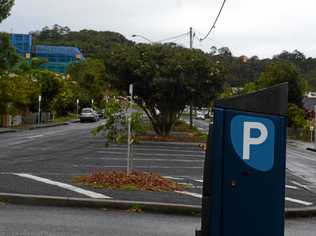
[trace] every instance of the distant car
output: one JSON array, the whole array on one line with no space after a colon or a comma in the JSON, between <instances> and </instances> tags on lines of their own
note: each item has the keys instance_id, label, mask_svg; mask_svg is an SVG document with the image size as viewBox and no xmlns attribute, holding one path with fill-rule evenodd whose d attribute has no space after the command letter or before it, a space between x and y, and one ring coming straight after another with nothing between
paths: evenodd
<instances>
[{"instance_id":1,"label":"distant car","mask_svg":"<svg viewBox=\"0 0 316 236\"><path fill-rule=\"evenodd\" d=\"M196 119L200 119L205 120L206 118L206 117L205 113L201 111L197 111L196 115Z\"/></svg>"},{"instance_id":2,"label":"distant car","mask_svg":"<svg viewBox=\"0 0 316 236\"><path fill-rule=\"evenodd\" d=\"M97 113L99 118L104 118L104 115L105 111L103 108L102 110L98 110Z\"/></svg>"},{"instance_id":3,"label":"distant car","mask_svg":"<svg viewBox=\"0 0 316 236\"><path fill-rule=\"evenodd\" d=\"M99 117L97 113L91 108L86 108L82 109L82 111L80 115L80 122L97 122L99 119Z\"/></svg>"}]
</instances>

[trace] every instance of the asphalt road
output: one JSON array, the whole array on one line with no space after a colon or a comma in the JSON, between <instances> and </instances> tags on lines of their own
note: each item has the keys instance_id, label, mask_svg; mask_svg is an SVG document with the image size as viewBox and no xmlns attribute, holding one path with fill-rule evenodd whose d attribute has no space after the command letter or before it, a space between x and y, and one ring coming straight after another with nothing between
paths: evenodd
<instances>
[{"instance_id":1,"label":"asphalt road","mask_svg":"<svg viewBox=\"0 0 316 236\"><path fill-rule=\"evenodd\" d=\"M125 211L112 211L104 209L85 209L67 208L45 207L27 206L5 205L0 205L0 235L6 236L17 235L34 236L39 235L44 236L48 235L87 236L102 236L106 235L121 236L194 236L195 229L200 227L200 217L178 216L141 213L132 213ZM305 219L303 220L294 220L286 221L286 236L315 236L316 228L316 219Z\"/></svg>"},{"instance_id":2,"label":"asphalt road","mask_svg":"<svg viewBox=\"0 0 316 236\"><path fill-rule=\"evenodd\" d=\"M73 177L88 174L101 170L124 170L126 166L126 145L112 145L108 147L104 147L104 138L100 135L94 138L91 134L91 129L97 126L97 123L87 123L83 124L71 124L66 126L14 133L0 134L0 192L11 193L34 194L70 197L107 198L123 200L164 202L197 205L201 204L202 177L204 158L204 152L195 144L144 143L134 147L135 157L135 169L140 170L155 172L181 183L190 184L191 188L187 191L167 193L139 192L103 190L81 186L73 181ZM286 207L307 207L316 205L316 198L313 192L316 185L315 174L316 168L313 153L303 152L300 148L292 145L289 149L288 156L290 155L287 176L287 192Z\"/></svg>"}]
</instances>

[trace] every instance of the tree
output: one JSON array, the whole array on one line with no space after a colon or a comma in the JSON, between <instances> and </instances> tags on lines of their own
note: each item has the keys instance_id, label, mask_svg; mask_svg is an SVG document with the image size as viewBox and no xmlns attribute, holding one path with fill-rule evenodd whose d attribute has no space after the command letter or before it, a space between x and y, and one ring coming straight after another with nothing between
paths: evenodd
<instances>
[{"instance_id":1,"label":"tree","mask_svg":"<svg viewBox=\"0 0 316 236\"><path fill-rule=\"evenodd\" d=\"M104 64L101 60L88 58L86 61L78 63L74 63L69 66L68 71L70 77L72 81L76 82L80 88L80 92L79 90L77 94L81 94L80 98L81 104L90 105L92 98L95 102L95 105L101 105L102 101L103 101L107 91L108 87L106 81L106 76L107 76Z\"/></svg>"},{"instance_id":2,"label":"tree","mask_svg":"<svg viewBox=\"0 0 316 236\"><path fill-rule=\"evenodd\" d=\"M10 42L9 35L5 33L0 33L0 77L2 73L6 73L13 69L17 64L19 59L18 54L17 54L15 49L10 46Z\"/></svg>"},{"instance_id":3,"label":"tree","mask_svg":"<svg viewBox=\"0 0 316 236\"><path fill-rule=\"evenodd\" d=\"M14 0L0 0L0 23L10 15L10 11L13 6L15 2Z\"/></svg>"},{"instance_id":4,"label":"tree","mask_svg":"<svg viewBox=\"0 0 316 236\"><path fill-rule=\"evenodd\" d=\"M168 135L177 119L179 118L186 105L192 103L200 105L205 104L221 92L224 81L222 79L223 71L221 66L212 62L208 55L199 50L190 50L171 44L160 45L162 44L150 45L140 44L133 47L118 45L111 52L108 66L112 73L111 80L112 85L119 90L128 91L128 84L134 84L135 101L144 110L151 122L156 133L160 135Z\"/></svg>"},{"instance_id":5,"label":"tree","mask_svg":"<svg viewBox=\"0 0 316 236\"><path fill-rule=\"evenodd\" d=\"M299 107L302 107L302 100L304 93L305 86L304 82L300 76L298 70L294 65L284 62L277 62L268 65L265 69L261 75L259 80L258 80L257 84L259 88L269 87L278 84L286 82L290 83L289 84L289 103L295 104Z\"/></svg>"},{"instance_id":6,"label":"tree","mask_svg":"<svg viewBox=\"0 0 316 236\"><path fill-rule=\"evenodd\" d=\"M305 113L303 109L294 104L290 103L288 107L288 111L289 115L288 120L288 125L293 128L304 128L307 126L307 122L305 117Z\"/></svg>"}]
</instances>

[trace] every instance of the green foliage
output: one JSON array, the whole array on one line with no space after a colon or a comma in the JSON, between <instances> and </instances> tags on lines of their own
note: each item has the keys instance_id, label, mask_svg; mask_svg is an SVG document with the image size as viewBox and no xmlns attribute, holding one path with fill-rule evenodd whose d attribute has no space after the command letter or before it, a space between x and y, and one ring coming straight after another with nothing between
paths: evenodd
<instances>
[{"instance_id":1,"label":"green foliage","mask_svg":"<svg viewBox=\"0 0 316 236\"><path fill-rule=\"evenodd\" d=\"M304 92L304 81L300 78L299 73L296 67L291 64L284 62L278 62L274 63L268 65L265 69L261 75L259 81L258 79L257 86L260 88L270 87L271 86L282 83L287 82L289 83L289 103L293 103L302 108L302 100Z\"/></svg>"},{"instance_id":2,"label":"green foliage","mask_svg":"<svg viewBox=\"0 0 316 236\"><path fill-rule=\"evenodd\" d=\"M52 101L51 106L52 110L55 111L56 115L59 116L65 116L72 112L76 110L76 102L77 96L76 91L77 85L74 83L67 81L63 80L61 84L61 88L59 93L55 95Z\"/></svg>"},{"instance_id":3,"label":"green foliage","mask_svg":"<svg viewBox=\"0 0 316 236\"><path fill-rule=\"evenodd\" d=\"M10 15L11 8L12 8L15 2L15 0L0 0L0 23Z\"/></svg>"},{"instance_id":4,"label":"green foliage","mask_svg":"<svg viewBox=\"0 0 316 236\"><path fill-rule=\"evenodd\" d=\"M105 113L106 121L104 125L100 125L91 132L95 135L101 132L104 134L106 141L106 145L113 143L122 143L126 142L127 138L127 114L128 102L123 99L109 98L107 103L105 107ZM138 112L133 112L131 118L131 122L132 138L135 142L136 138L136 134L144 131L141 119L142 118L142 114Z\"/></svg>"},{"instance_id":5,"label":"green foliage","mask_svg":"<svg viewBox=\"0 0 316 236\"><path fill-rule=\"evenodd\" d=\"M20 111L26 111L28 106L32 105L32 99L38 96L39 92L39 87L37 83L27 76L19 75L8 75L6 76L4 75L0 77L0 113L9 112L7 113L14 114Z\"/></svg>"},{"instance_id":6,"label":"green foliage","mask_svg":"<svg viewBox=\"0 0 316 236\"><path fill-rule=\"evenodd\" d=\"M18 62L19 58L17 54L15 49L10 46L10 39L8 34L4 33L0 33L0 77L2 73L7 73L11 71L12 71ZM1 0L0 0L0 4L1 2Z\"/></svg>"},{"instance_id":7,"label":"green foliage","mask_svg":"<svg viewBox=\"0 0 316 236\"><path fill-rule=\"evenodd\" d=\"M85 106L90 106L91 99L94 99L96 106L101 106L108 89L106 82L106 74L105 67L102 61L95 59L88 58L87 60L81 63L74 63L70 65L68 69L68 73L72 81L75 81L78 85L79 89L78 93L79 95L80 103Z\"/></svg>"},{"instance_id":8,"label":"green foliage","mask_svg":"<svg viewBox=\"0 0 316 236\"><path fill-rule=\"evenodd\" d=\"M32 33L35 45L40 44L58 45L73 46L80 48L83 52L86 57L89 57L101 59L105 59L110 52L110 50L114 44L123 44L132 45L133 43L129 41L122 35L118 33L107 31L84 30L78 31L80 32L71 31L69 27L65 26L65 27L55 24L54 26L50 28L46 26L40 31L34 32Z\"/></svg>"},{"instance_id":9,"label":"green foliage","mask_svg":"<svg viewBox=\"0 0 316 236\"><path fill-rule=\"evenodd\" d=\"M289 103L288 110L289 115L288 122L290 127L295 128L306 128L307 124L307 119L306 121L304 110L299 107L295 104L291 103Z\"/></svg>"},{"instance_id":10,"label":"green foliage","mask_svg":"<svg viewBox=\"0 0 316 236\"><path fill-rule=\"evenodd\" d=\"M154 130L160 135L168 135L172 128L175 122L180 116L186 104L193 104L197 106L201 106L206 105L221 92L224 82L222 78L224 69L219 65L211 61L210 57L199 50L190 50L171 44L163 45L159 44L151 45L140 44L133 47L118 45L114 47L109 57L108 68L112 72L111 83L114 88L123 91L128 91L128 87L131 82L134 86L135 102L142 108L149 118L153 125Z\"/></svg>"}]
</instances>

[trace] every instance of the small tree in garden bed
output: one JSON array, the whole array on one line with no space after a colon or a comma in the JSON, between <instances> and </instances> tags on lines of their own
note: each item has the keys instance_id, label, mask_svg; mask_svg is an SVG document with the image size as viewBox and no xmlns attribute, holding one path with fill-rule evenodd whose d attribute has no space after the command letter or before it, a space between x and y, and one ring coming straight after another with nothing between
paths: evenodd
<instances>
[{"instance_id":1,"label":"small tree in garden bed","mask_svg":"<svg viewBox=\"0 0 316 236\"><path fill-rule=\"evenodd\" d=\"M181 191L187 188L189 186L179 184L174 181L164 178L158 174L151 173L145 172L141 172L135 171L129 174L123 171L110 171L108 172L97 172L91 175L87 176L83 176L75 177L75 181L82 184L96 188L114 189L131 190L152 191L156 192L171 191Z\"/></svg>"},{"instance_id":2,"label":"small tree in garden bed","mask_svg":"<svg viewBox=\"0 0 316 236\"><path fill-rule=\"evenodd\" d=\"M127 141L127 111L129 104L127 100L123 98L116 98L112 97L114 98L109 98L107 103L105 107L105 114L106 120L105 124L99 126L91 132L95 135L101 132L104 134L105 138L106 146L112 143L123 143ZM136 112L132 114L132 120L133 140L135 140L137 132L143 132L143 127L141 123L141 113Z\"/></svg>"}]
</instances>

